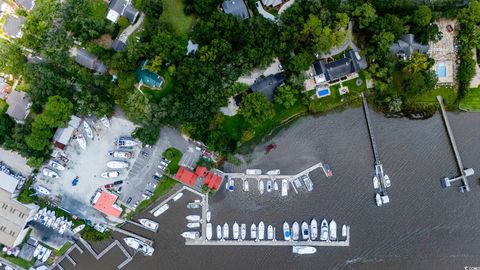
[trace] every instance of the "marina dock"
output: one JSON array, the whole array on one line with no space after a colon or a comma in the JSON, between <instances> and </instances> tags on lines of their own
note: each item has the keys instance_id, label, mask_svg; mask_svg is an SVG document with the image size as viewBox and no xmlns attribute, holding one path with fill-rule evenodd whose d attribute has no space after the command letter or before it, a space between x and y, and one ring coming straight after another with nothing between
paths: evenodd
<instances>
[{"instance_id":1,"label":"marina dock","mask_svg":"<svg viewBox=\"0 0 480 270\"><path fill-rule=\"evenodd\" d=\"M308 168L294 175L284 175L279 174L277 175L261 174L257 174L235 173L224 173L228 178L243 179L249 178L253 179L257 179L257 181L264 180L262 179L273 180L271 181L278 179L288 179L289 181L293 181L294 179L299 177L303 175L306 175L315 170L321 168L323 169L323 165L322 162L318 162L320 163L315 164Z\"/></svg>"}]
</instances>

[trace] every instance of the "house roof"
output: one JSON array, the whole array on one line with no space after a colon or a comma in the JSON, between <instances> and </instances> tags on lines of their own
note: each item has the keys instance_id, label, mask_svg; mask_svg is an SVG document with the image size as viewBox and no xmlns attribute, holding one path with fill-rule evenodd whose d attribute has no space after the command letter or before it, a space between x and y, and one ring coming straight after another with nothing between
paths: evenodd
<instances>
[{"instance_id":1,"label":"house roof","mask_svg":"<svg viewBox=\"0 0 480 270\"><path fill-rule=\"evenodd\" d=\"M111 10L115 11L119 16L123 16L127 17L127 18L132 25L139 13L139 11L134 8L130 0L111 0L108 7L110 11ZM117 17L117 19L115 21L119 19Z\"/></svg>"},{"instance_id":2,"label":"house roof","mask_svg":"<svg viewBox=\"0 0 480 270\"><path fill-rule=\"evenodd\" d=\"M29 113L30 101L27 94L26 93L22 91L17 91L15 90L10 93L8 97L7 102L9 106L6 113L13 118L18 122L23 122L28 115Z\"/></svg>"},{"instance_id":3,"label":"house roof","mask_svg":"<svg viewBox=\"0 0 480 270\"><path fill-rule=\"evenodd\" d=\"M81 120L80 118L74 115L72 115L69 122L68 123L67 127L63 128L58 128L55 133L53 139L56 142L56 146L63 149L68 143L74 131L80 126Z\"/></svg>"},{"instance_id":4,"label":"house roof","mask_svg":"<svg viewBox=\"0 0 480 270\"><path fill-rule=\"evenodd\" d=\"M391 53L398 54L402 54L409 58L413 53L415 51L417 51L426 54L428 51L429 46L427 45L423 45L415 41L414 35L412 34L407 34L402 36L399 40L390 46L389 50Z\"/></svg>"},{"instance_id":5,"label":"house roof","mask_svg":"<svg viewBox=\"0 0 480 270\"><path fill-rule=\"evenodd\" d=\"M259 92L263 93L271 102L273 100L274 94L277 88L284 82L285 78L284 74L282 73L276 73L278 74L273 74L266 77L262 79L257 80L254 84L250 86L250 89L254 92Z\"/></svg>"},{"instance_id":6,"label":"house roof","mask_svg":"<svg viewBox=\"0 0 480 270\"><path fill-rule=\"evenodd\" d=\"M207 168L202 166L198 166L195 171L195 173L199 176L204 176L207 171Z\"/></svg>"},{"instance_id":7,"label":"house roof","mask_svg":"<svg viewBox=\"0 0 480 270\"><path fill-rule=\"evenodd\" d=\"M194 172L182 166L181 166L177 172L176 177L179 180L183 183L189 186L194 186L195 182L198 177Z\"/></svg>"},{"instance_id":8,"label":"house roof","mask_svg":"<svg viewBox=\"0 0 480 270\"><path fill-rule=\"evenodd\" d=\"M225 13L240 17L244 19L250 18L249 17L249 13L247 8L243 0L227 0L229 1L224 1L222 4L222 8Z\"/></svg>"},{"instance_id":9,"label":"house roof","mask_svg":"<svg viewBox=\"0 0 480 270\"><path fill-rule=\"evenodd\" d=\"M16 3L21 6L25 9L27 10L31 10L33 9L35 4L34 0L15 0Z\"/></svg>"},{"instance_id":10,"label":"house roof","mask_svg":"<svg viewBox=\"0 0 480 270\"><path fill-rule=\"evenodd\" d=\"M117 39L114 40L112 44L112 49L118 52L120 52L124 50L126 45L125 43L117 38Z\"/></svg>"},{"instance_id":11,"label":"house roof","mask_svg":"<svg viewBox=\"0 0 480 270\"><path fill-rule=\"evenodd\" d=\"M83 66L89 69L94 70L98 73L103 74L107 71L107 69L105 65L99 60L98 60L96 56L86 51L86 50L82 48L78 50L75 57L75 60L78 64Z\"/></svg>"},{"instance_id":12,"label":"house roof","mask_svg":"<svg viewBox=\"0 0 480 270\"><path fill-rule=\"evenodd\" d=\"M120 216L122 212L122 208L116 204L115 203L118 197L118 196L115 195L107 191L102 191L101 193L97 191L97 195L96 193L94 199L92 202L94 204L94 208L99 211L109 216L116 217L120 217Z\"/></svg>"},{"instance_id":13,"label":"house roof","mask_svg":"<svg viewBox=\"0 0 480 270\"><path fill-rule=\"evenodd\" d=\"M13 38L20 38L23 34L21 30L26 20L26 18L21 16L14 16L9 14L6 19L5 23L3 24L2 28L6 35L7 35Z\"/></svg>"},{"instance_id":14,"label":"house roof","mask_svg":"<svg viewBox=\"0 0 480 270\"><path fill-rule=\"evenodd\" d=\"M217 190L220 186L222 181L222 177L217 175L210 171L204 179L204 184L208 186L208 188Z\"/></svg>"},{"instance_id":15,"label":"house roof","mask_svg":"<svg viewBox=\"0 0 480 270\"><path fill-rule=\"evenodd\" d=\"M13 194L14 193L19 182L19 180L12 176L2 171L0 171L0 188Z\"/></svg>"},{"instance_id":16,"label":"house roof","mask_svg":"<svg viewBox=\"0 0 480 270\"><path fill-rule=\"evenodd\" d=\"M348 75L359 71L362 69L366 68L367 65L363 58L358 59L356 53L351 50L345 54L345 57L341 59L328 63L323 59L316 61L313 65L316 75L324 74L326 81L331 81Z\"/></svg>"}]
</instances>

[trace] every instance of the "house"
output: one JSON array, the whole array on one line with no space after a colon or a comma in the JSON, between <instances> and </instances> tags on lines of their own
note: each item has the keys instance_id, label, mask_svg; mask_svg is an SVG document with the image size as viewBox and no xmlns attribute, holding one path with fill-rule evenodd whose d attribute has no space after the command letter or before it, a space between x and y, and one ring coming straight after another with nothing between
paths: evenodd
<instances>
[{"instance_id":1,"label":"house","mask_svg":"<svg viewBox=\"0 0 480 270\"><path fill-rule=\"evenodd\" d=\"M218 190L223 180L223 176L220 175L223 174L219 171L208 171L206 167L198 166L195 171L193 171L185 167L181 166L177 172L176 178L181 182L188 186L195 188L199 190L205 185L210 189Z\"/></svg>"},{"instance_id":2,"label":"house","mask_svg":"<svg viewBox=\"0 0 480 270\"><path fill-rule=\"evenodd\" d=\"M67 127L63 128L58 128L55 133L53 138L55 146L63 150L69 142L75 130L76 129L80 126L81 120L80 118L74 115L72 115L70 120L68 123Z\"/></svg>"},{"instance_id":3,"label":"house","mask_svg":"<svg viewBox=\"0 0 480 270\"><path fill-rule=\"evenodd\" d=\"M101 190L96 192L92 200L93 207L97 210L111 217L119 218L123 210L120 206L116 204L116 199L117 201L118 196L111 193L107 191L101 191Z\"/></svg>"},{"instance_id":4,"label":"house","mask_svg":"<svg viewBox=\"0 0 480 270\"><path fill-rule=\"evenodd\" d=\"M249 17L249 13L244 1L242 0L227 0L222 3L221 7L224 12L231 15L239 17L243 19L248 19Z\"/></svg>"},{"instance_id":5,"label":"house","mask_svg":"<svg viewBox=\"0 0 480 270\"><path fill-rule=\"evenodd\" d=\"M124 50L126 46L126 43L120 39L118 38L114 40L112 44L112 49L116 51L116 52L120 52Z\"/></svg>"},{"instance_id":6,"label":"house","mask_svg":"<svg viewBox=\"0 0 480 270\"><path fill-rule=\"evenodd\" d=\"M313 66L315 74L314 79L316 85L321 84L329 83L333 83L347 79L357 76L359 71L366 68L367 66L365 59L360 56L358 52L351 50L345 53L344 57L338 60L330 62L327 62L325 58L314 62Z\"/></svg>"},{"instance_id":7,"label":"house","mask_svg":"<svg viewBox=\"0 0 480 270\"><path fill-rule=\"evenodd\" d=\"M131 0L110 0L108 7L107 19L114 23L116 23L121 16L125 17L129 20L130 24L133 24L139 14L139 12L133 5Z\"/></svg>"},{"instance_id":8,"label":"house","mask_svg":"<svg viewBox=\"0 0 480 270\"><path fill-rule=\"evenodd\" d=\"M26 10L29 11L33 9L35 5L35 1L33 0L15 0L16 5L17 4Z\"/></svg>"},{"instance_id":9,"label":"house","mask_svg":"<svg viewBox=\"0 0 480 270\"><path fill-rule=\"evenodd\" d=\"M31 103L26 93L22 91L18 91L14 90L8 95L8 97L6 101L9 106L6 113L11 117L18 123L23 123L27 116L28 116L30 110Z\"/></svg>"},{"instance_id":10,"label":"house","mask_svg":"<svg viewBox=\"0 0 480 270\"><path fill-rule=\"evenodd\" d=\"M164 83L163 78L159 75L151 71L146 68L145 67L148 61L144 61L137 70L136 72L136 76L140 86L144 85L151 88L156 89L160 88L163 84Z\"/></svg>"},{"instance_id":11,"label":"house","mask_svg":"<svg viewBox=\"0 0 480 270\"><path fill-rule=\"evenodd\" d=\"M21 38L23 35L22 28L26 20L26 18L21 16L16 16L9 14L7 17L5 22L2 27L3 30L6 35L12 38Z\"/></svg>"},{"instance_id":12,"label":"house","mask_svg":"<svg viewBox=\"0 0 480 270\"><path fill-rule=\"evenodd\" d=\"M413 34L407 34L402 36L399 40L390 46L389 50L391 53L396 55L401 58L406 59L410 59L410 58L415 51L425 54L427 53L429 49L429 45L423 45L415 41L414 36Z\"/></svg>"},{"instance_id":13,"label":"house","mask_svg":"<svg viewBox=\"0 0 480 270\"><path fill-rule=\"evenodd\" d=\"M107 68L97 57L92 54L91 54L84 49L83 48L81 49L74 49L75 53L75 60L78 64L96 72L98 74L102 74L106 73L107 69Z\"/></svg>"},{"instance_id":14,"label":"house","mask_svg":"<svg viewBox=\"0 0 480 270\"><path fill-rule=\"evenodd\" d=\"M268 100L273 101L273 99L276 89L281 85L282 85L285 79L285 75L282 73L278 73L276 74L272 74L266 77L258 79L255 83L250 86L250 89L254 92L260 92L264 94L267 98Z\"/></svg>"}]
</instances>

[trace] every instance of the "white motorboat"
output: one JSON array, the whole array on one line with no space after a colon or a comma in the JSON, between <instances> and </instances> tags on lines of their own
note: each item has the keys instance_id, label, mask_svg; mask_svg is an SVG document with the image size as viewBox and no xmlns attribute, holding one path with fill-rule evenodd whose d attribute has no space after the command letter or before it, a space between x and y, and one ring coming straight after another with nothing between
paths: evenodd
<instances>
[{"instance_id":1,"label":"white motorboat","mask_svg":"<svg viewBox=\"0 0 480 270\"><path fill-rule=\"evenodd\" d=\"M138 239L131 237L127 237L129 238L124 238L125 243L134 250L142 252L145 256L152 256L153 252L154 252L154 248L148 245L142 241Z\"/></svg>"},{"instance_id":2,"label":"white motorboat","mask_svg":"<svg viewBox=\"0 0 480 270\"><path fill-rule=\"evenodd\" d=\"M279 190L279 187L277 181L274 181L274 190L277 191Z\"/></svg>"},{"instance_id":3,"label":"white motorboat","mask_svg":"<svg viewBox=\"0 0 480 270\"><path fill-rule=\"evenodd\" d=\"M240 238L241 240L245 240L246 236L246 224L241 224L240 229Z\"/></svg>"},{"instance_id":4,"label":"white motorboat","mask_svg":"<svg viewBox=\"0 0 480 270\"><path fill-rule=\"evenodd\" d=\"M59 227L60 223L63 219L63 218L58 217L58 219L57 217L52 225L53 230L54 229L57 229Z\"/></svg>"},{"instance_id":5,"label":"white motorboat","mask_svg":"<svg viewBox=\"0 0 480 270\"><path fill-rule=\"evenodd\" d=\"M270 175L278 175L280 174L280 170L278 169L274 170L270 170L265 173L265 174Z\"/></svg>"},{"instance_id":6,"label":"white motorboat","mask_svg":"<svg viewBox=\"0 0 480 270\"><path fill-rule=\"evenodd\" d=\"M43 246L41 246L41 249L37 257L37 259L41 259L45 254L47 250L47 248Z\"/></svg>"},{"instance_id":7,"label":"white motorboat","mask_svg":"<svg viewBox=\"0 0 480 270\"><path fill-rule=\"evenodd\" d=\"M110 128L110 122L108 118L106 117L108 116L104 116L98 120L100 120L100 121L105 127Z\"/></svg>"},{"instance_id":8,"label":"white motorboat","mask_svg":"<svg viewBox=\"0 0 480 270\"><path fill-rule=\"evenodd\" d=\"M188 209L195 209L200 208L200 204L199 203L191 202L192 203L188 203L187 206Z\"/></svg>"},{"instance_id":9,"label":"white motorboat","mask_svg":"<svg viewBox=\"0 0 480 270\"><path fill-rule=\"evenodd\" d=\"M206 226L206 236L207 240L211 240L212 238L212 225L211 223L207 223Z\"/></svg>"},{"instance_id":10,"label":"white motorboat","mask_svg":"<svg viewBox=\"0 0 480 270\"><path fill-rule=\"evenodd\" d=\"M295 221L292 226L292 239L295 241L299 240L299 226L298 222Z\"/></svg>"},{"instance_id":11,"label":"white motorboat","mask_svg":"<svg viewBox=\"0 0 480 270\"><path fill-rule=\"evenodd\" d=\"M330 233L329 238L332 242L333 241L337 240L337 226L336 222L332 219L330 223L329 224L329 231Z\"/></svg>"},{"instance_id":12,"label":"white motorboat","mask_svg":"<svg viewBox=\"0 0 480 270\"><path fill-rule=\"evenodd\" d=\"M93 137L93 132L91 127L90 126L87 122L88 121L84 121L83 124L84 129L86 134L88 138L93 139L94 135Z\"/></svg>"},{"instance_id":13,"label":"white motorboat","mask_svg":"<svg viewBox=\"0 0 480 270\"><path fill-rule=\"evenodd\" d=\"M318 224L315 218L313 218L310 224L310 234L311 240L315 240L318 236Z\"/></svg>"},{"instance_id":14,"label":"white motorboat","mask_svg":"<svg viewBox=\"0 0 480 270\"><path fill-rule=\"evenodd\" d=\"M33 257L36 258L39 254L43 246L39 244L39 246L38 244L35 250L34 249Z\"/></svg>"},{"instance_id":15,"label":"white motorboat","mask_svg":"<svg viewBox=\"0 0 480 270\"><path fill-rule=\"evenodd\" d=\"M281 196L287 196L288 194L288 180L284 179L282 180L281 189Z\"/></svg>"},{"instance_id":16,"label":"white motorboat","mask_svg":"<svg viewBox=\"0 0 480 270\"><path fill-rule=\"evenodd\" d=\"M257 237L257 228L256 224L252 224L250 230L250 235L251 239L255 239L256 241Z\"/></svg>"},{"instance_id":17,"label":"white motorboat","mask_svg":"<svg viewBox=\"0 0 480 270\"><path fill-rule=\"evenodd\" d=\"M313 189L313 185L311 180L309 176L307 175L302 175L301 177L307 190L308 191L312 191Z\"/></svg>"},{"instance_id":18,"label":"white motorboat","mask_svg":"<svg viewBox=\"0 0 480 270\"><path fill-rule=\"evenodd\" d=\"M259 183L259 190L260 194L263 194L264 192L264 184L262 180L260 180Z\"/></svg>"},{"instance_id":19,"label":"white motorboat","mask_svg":"<svg viewBox=\"0 0 480 270\"><path fill-rule=\"evenodd\" d=\"M59 177L58 173L52 170L47 168L43 168L42 173L45 176L52 178L59 178Z\"/></svg>"},{"instance_id":20,"label":"white motorboat","mask_svg":"<svg viewBox=\"0 0 480 270\"><path fill-rule=\"evenodd\" d=\"M244 180L243 185L243 190L247 192L249 191L249 182L246 180Z\"/></svg>"},{"instance_id":21,"label":"white motorboat","mask_svg":"<svg viewBox=\"0 0 480 270\"><path fill-rule=\"evenodd\" d=\"M192 222L199 222L200 220L200 216L198 215L190 215L186 216L187 221Z\"/></svg>"},{"instance_id":22,"label":"white motorboat","mask_svg":"<svg viewBox=\"0 0 480 270\"><path fill-rule=\"evenodd\" d=\"M81 134L78 133L76 136L76 140L80 147L84 150L86 150L86 142L85 137Z\"/></svg>"},{"instance_id":23,"label":"white motorboat","mask_svg":"<svg viewBox=\"0 0 480 270\"><path fill-rule=\"evenodd\" d=\"M291 237L289 224L286 222L284 222L283 225L283 232L285 241L291 241Z\"/></svg>"},{"instance_id":24,"label":"white motorboat","mask_svg":"<svg viewBox=\"0 0 480 270\"><path fill-rule=\"evenodd\" d=\"M232 179L231 177L228 181L228 190L231 192L233 192L235 188L234 181L233 177Z\"/></svg>"},{"instance_id":25,"label":"white motorboat","mask_svg":"<svg viewBox=\"0 0 480 270\"><path fill-rule=\"evenodd\" d=\"M61 226L59 230L59 234L63 234L67 229L67 224L65 223L62 225Z\"/></svg>"},{"instance_id":26,"label":"white motorboat","mask_svg":"<svg viewBox=\"0 0 480 270\"><path fill-rule=\"evenodd\" d=\"M114 169L121 169L125 168L125 169L129 167L129 163L126 161L119 161L113 160L115 161L111 161L107 162L106 166L109 168Z\"/></svg>"},{"instance_id":27,"label":"white motorboat","mask_svg":"<svg viewBox=\"0 0 480 270\"><path fill-rule=\"evenodd\" d=\"M225 222L223 226L223 237L224 239L228 239L229 237L229 227L228 223Z\"/></svg>"},{"instance_id":28,"label":"white motorboat","mask_svg":"<svg viewBox=\"0 0 480 270\"><path fill-rule=\"evenodd\" d=\"M381 197L379 193L376 193L375 198L377 206L382 206L383 203Z\"/></svg>"},{"instance_id":29,"label":"white motorboat","mask_svg":"<svg viewBox=\"0 0 480 270\"><path fill-rule=\"evenodd\" d=\"M82 224L76 227L72 230L73 234L79 233L81 231L85 228L85 224Z\"/></svg>"},{"instance_id":30,"label":"white motorboat","mask_svg":"<svg viewBox=\"0 0 480 270\"><path fill-rule=\"evenodd\" d=\"M303 221L305 222L302 222L302 227L301 225L302 232L302 236L303 240L309 240L310 238L309 226L307 222Z\"/></svg>"},{"instance_id":31,"label":"white motorboat","mask_svg":"<svg viewBox=\"0 0 480 270\"><path fill-rule=\"evenodd\" d=\"M50 160L48 165L53 168L61 171L65 170L65 167L58 162L54 161L55 160Z\"/></svg>"},{"instance_id":32,"label":"white motorboat","mask_svg":"<svg viewBox=\"0 0 480 270\"><path fill-rule=\"evenodd\" d=\"M191 222L193 223L188 223L187 226L189 228L198 228L202 225L198 222Z\"/></svg>"},{"instance_id":33,"label":"white motorboat","mask_svg":"<svg viewBox=\"0 0 480 270\"><path fill-rule=\"evenodd\" d=\"M167 204L165 204L162 206L153 213L154 216L157 217L163 213L167 210L169 209L169 205Z\"/></svg>"},{"instance_id":34,"label":"white motorboat","mask_svg":"<svg viewBox=\"0 0 480 270\"><path fill-rule=\"evenodd\" d=\"M233 238L234 240L238 240L239 236L239 224L236 222L235 222L232 229L233 231Z\"/></svg>"},{"instance_id":35,"label":"white motorboat","mask_svg":"<svg viewBox=\"0 0 480 270\"><path fill-rule=\"evenodd\" d=\"M269 194L272 190L272 182L273 181L269 180L267 182L267 192L269 192Z\"/></svg>"},{"instance_id":36,"label":"white motorboat","mask_svg":"<svg viewBox=\"0 0 480 270\"><path fill-rule=\"evenodd\" d=\"M46 188L43 186L39 185L35 187L35 189L38 193L46 196L50 195L51 191Z\"/></svg>"},{"instance_id":37,"label":"white motorboat","mask_svg":"<svg viewBox=\"0 0 480 270\"><path fill-rule=\"evenodd\" d=\"M379 181L377 176L374 176L372 182L373 180L373 185L374 189L379 189L380 187L380 181Z\"/></svg>"},{"instance_id":38,"label":"white motorboat","mask_svg":"<svg viewBox=\"0 0 480 270\"><path fill-rule=\"evenodd\" d=\"M174 202L175 201L176 201L180 199L183 195L183 193L181 192L177 194L172 198Z\"/></svg>"},{"instance_id":39,"label":"white motorboat","mask_svg":"<svg viewBox=\"0 0 480 270\"><path fill-rule=\"evenodd\" d=\"M386 173L384 176L384 181L385 187L389 187L391 186L391 182L389 177Z\"/></svg>"},{"instance_id":40,"label":"white motorboat","mask_svg":"<svg viewBox=\"0 0 480 270\"><path fill-rule=\"evenodd\" d=\"M320 240L325 241L329 240L328 239L328 233L329 229L328 227L328 223L326 219L323 219L321 223L320 234Z\"/></svg>"},{"instance_id":41,"label":"white motorboat","mask_svg":"<svg viewBox=\"0 0 480 270\"><path fill-rule=\"evenodd\" d=\"M159 223L156 222L149 219L148 219L142 218L144 219L139 219L140 224L141 224L146 227L152 230L157 231L159 226Z\"/></svg>"},{"instance_id":42,"label":"white motorboat","mask_svg":"<svg viewBox=\"0 0 480 270\"><path fill-rule=\"evenodd\" d=\"M200 236L199 232L195 231L186 231L188 232L184 232L180 235L183 236L184 238L191 239L198 239Z\"/></svg>"},{"instance_id":43,"label":"white motorboat","mask_svg":"<svg viewBox=\"0 0 480 270\"><path fill-rule=\"evenodd\" d=\"M222 230L221 225L217 225L216 232L217 230L217 238L218 240L222 239Z\"/></svg>"},{"instance_id":44,"label":"white motorboat","mask_svg":"<svg viewBox=\"0 0 480 270\"><path fill-rule=\"evenodd\" d=\"M267 230L267 239L269 240L273 240L274 234L274 229L272 225L268 225Z\"/></svg>"},{"instance_id":45,"label":"white motorboat","mask_svg":"<svg viewBox=\"0 0 480 270\"><path fill-rule=\"evenodd\" d=\"M211 218L211 213L212 212L208 211L206 213L206 221L209 222L210 222Z\"/></svg>"},{"instance_id":46,"label":"white motorboat","mask_svg":"<svg viewBox=\"0 0 480 270\"><path fill-rule=\"evenodd\" d=\"M101 177L106 178L115 178L120 176L120 172L118 171L108 171L101 173Z\"/></svg>"},{"instance_id":47,"label":"white motorboat","mask_svg":"<svg viewBox=\"0 0 480 270\"><path fill-rule=\"evenodd\" d=\"M258 226L258 239L260 240L264 240L265 238L265 226L263 221L261 221Z\"/></svg>"},{"instance_id":48,"label":"white motorboat","mask_svg":"<svg viewBox=\"0 0 480 270\"><path fill-rule=\"evenodd\" d=\"M44 255L41 259L42 262L46 262L50 256L52 252L52 250L48 249L47 250Z\"/></svg>"},{"instance_id":49,"label":"white motorboat","mask_svg":"<svg viewBox=\"0 0 480 270\"><path fill-rule=\"evenodd\" d=\"M115 142L117 147L128 147L126 148L137 146L135 145L139 145L138 144L133 138L129 137L118 137Z\"/></svg>"},{"instance_id":50,"label":"white motorboat","mask_svg":"<svg viewBox=\"0 0 480 270\"><path fill-rule=\"evenodd\" d=\"M342 237L346 238L347 236L347 226L344 224L342 227Z\"/></svg>"},{"instance_id":51,"label":"white motorboat","mask_svg":"<svg viewBox=\"0 0 480 270\"><path fill-rule=\"evenodd\" d=\"M316 253L316 249L315 247L307 246L294 246L293 245L292 250L293 253L303 255L312 254Z\"/></svg>"},{"instance_id":52,"label":"white motorboat","mask_svg":"<svg viewBox=\"0 0 480 270\"><path fill-rule=\"evenodd\" d=\"M111 156L115 158L119 158L130 159L134 157L133 153L132 152L124 151L110 151L108 152L109 156Z\"/></svg>"}]
</instances>

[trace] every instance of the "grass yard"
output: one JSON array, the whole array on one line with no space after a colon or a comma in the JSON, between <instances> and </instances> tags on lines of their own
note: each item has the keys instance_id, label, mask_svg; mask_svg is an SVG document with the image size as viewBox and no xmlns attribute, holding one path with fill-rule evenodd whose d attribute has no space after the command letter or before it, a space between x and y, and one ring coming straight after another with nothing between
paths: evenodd
<instances>
[{"instance_id":1,"label":"grass yard","mask_svg":"<svg viewBox=\"0 0 480 270\"><path fill-rule=\"evenodd\" d=\"M471 89L470 89L466 97L460 101L459 107L461 110L473 112L480 112L480 88L473 88Z\"/></svg>"},{"instance_id":2,"label":"grass yard","mask_svg":"<svg viewBox=\"0 0 480 270\"><path fill-rule=\"evenodd\" d=\"M415 104L416 103L420 103L437 104L438 102L436 98L436 96L440 95L443 97L446 108L450 110L454 110L456 109L456 105L457 93L453 88L444 86L441 86L433 90L422 93L412 98Z\"/></svg>"},{"instance_id":3,"label":"grass yard","mask_svg":"<svg viewBox=\"0 0 480 270\"><path fill-rule=\"evenodd\" d=\"M107 13L107 4L103 1L94 0L90 0L89 3L89 5L90 11L95 20L101 21L105 20Z\"/></svg>"},{"instance_id":4,"label":"grass yard","mask_svg":"<svg viewBox=\"0 0 480 270\"><path fill-rule=\"evenodd\" d=\"M169 148L164 152L162 156L167 159L170 160L170 164L166 167L166 172L172 174L176 174L179 168L179 164L183 154L181 151L175 148L171 147L172 148Z\"/></svg>"},{"instance_id":5,"label":"grass yard","mask_svg":"<svg viewBox=\"0 0 480 270\"><path fill-rule=\"evenodd\" d=\"M183 0L162 0L163 6L163 12L159 20L170 24L178 35L182 36L186 36L191 29L193 22L193 17L185 15L184 10L184 5Z\"/></svg>"},{"instance_id":6,"label":"grass yard","mask_svg":"<svg viewBox=\"0 0 480 270\"><path fill-rule=\"evenodd\" d=\"M35 260L35 259L30 260L32 261L27 261L19 257L17 257L9 256L3 253L2 252L0 256L4 258L10 262L23 268L24 269L29 269L34 266Z\"/></svg>"}]
</instances>

